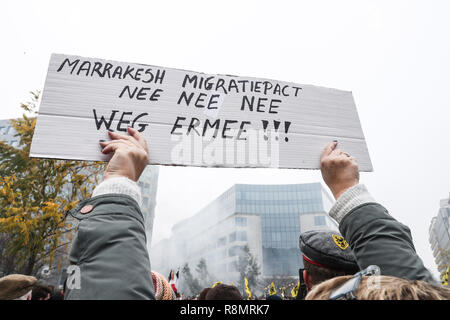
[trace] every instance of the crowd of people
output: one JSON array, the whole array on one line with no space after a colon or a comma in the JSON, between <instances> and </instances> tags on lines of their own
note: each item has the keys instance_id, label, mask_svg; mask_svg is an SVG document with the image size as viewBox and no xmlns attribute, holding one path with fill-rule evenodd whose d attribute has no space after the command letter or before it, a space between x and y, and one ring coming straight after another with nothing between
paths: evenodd
<instances>
[{"instance_id":1,"label":"crowd of people","mask_svg":"<svg viewBox=\"0 0 450 320\"><path fill-rule=\"evenodd\" d=\"M374 200L364 185L360 183L358 165L356 159L337 147L339 142L333 141L324 148L320 160L322 176L336 200L329 214L339 225L340 232L318 231L305 232L299 238L299 249L302 253L304 269L299 273L300 285L297 299L335 299L388 300L421 299L450 300L450 289L441 286L432 276L416 253L409 228L393 218L383 206ZM61 292L37 282L35 278L21 275L11 275L0 279L0 299L146 299L169 300L179 298L165 278L160 274L152 270L147 250L144 223L140 209L141 195L137 182L149 159L148 145L142 135L132 128L128 128L128 136L109 131L111 140L100 142L103 154L113 154L105 170L103 180L94 190L92 197L81 202L70 214L80 222L69 254L70 264L79 267L79 286L69 286ZM210 288L205 288L195 299L202 300L240 300L245 299L236 286L220 284ZM266 299L278 299L275 294Z\"/></svg>"},{"instance_id":2,"label":"crowd of people","mask_svg":"<svg viewBox=\"0 0 450 320\"><path fill-rule=\"evenodd\" d=\"M12 274L0 278L0 300L64 300L64 290L57 290L54 286L48 285L41 281L38 281L35 277L19 274Z\"/></svg>"}]
</instances>

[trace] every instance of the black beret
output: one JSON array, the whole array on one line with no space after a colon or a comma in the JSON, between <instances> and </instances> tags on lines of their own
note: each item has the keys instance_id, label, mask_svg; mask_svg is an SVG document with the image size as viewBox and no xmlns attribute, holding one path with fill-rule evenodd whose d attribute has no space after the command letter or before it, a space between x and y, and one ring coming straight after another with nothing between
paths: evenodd
<instances>
[{"instance_id":1,"label":"black beret","mask_svg":"<svg viewBox=\"0 0 450 320\"><path fill-rule=\"evenodd\" d=\"M314 264L320 265L330 269L346 271L350 273L355 273L360 270L358 266L354 255L348 244L341 235L341 234L335 231L330 231L321 230L317 231L311 231L305 232L300 235L299 244L300 249L305 257L303 258Z\"/></svg>"}]
</instances>

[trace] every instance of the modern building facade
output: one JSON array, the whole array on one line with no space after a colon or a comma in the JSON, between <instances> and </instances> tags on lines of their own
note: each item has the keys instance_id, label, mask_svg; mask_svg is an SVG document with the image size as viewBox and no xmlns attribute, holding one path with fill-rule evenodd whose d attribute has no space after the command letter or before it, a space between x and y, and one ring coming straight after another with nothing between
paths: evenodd
<instances>
[{"instance_id":1,"label":"modern building facade","mask_svg":"<svg viewBox=\"0 0 450 320\"><path fill-rule=\"evenodd\" d=\"M153 231L153 226L155 215L156 200L158 183L159 171L159 166L152 165L151 167L149 164L143 172L138 182L141 190L142 198L141 210L143 214L145 223L145 227L147 235L147 243L151 244L152 237Z\"/></svg>"},{"instance_id":2,"label":"modern building facade","mask_svg":"<svg viewBox=\"0 0 450 320\"><path fill-rule=\"evenodd\" d=\"M437 216L432 219L429 229L429 240L438 270L442 276L446 270L450 265L450 226L449 222L450 216L450 194L448 198L440 201L440 208Z\"/></svg>"},{"instance_id":3,"label":"modern building facade","mask_svg":"<svg viewBox=\"0 0 450 320\"><path fill-rule=\"evenodd\" d=\"M235 281L238 277L236 266L243 248L246 244L259 264L263 277L286 276L298 277L298 269L303 267L299 245L299 237L301 233L309 230L322 229L337 230L337 224L329 217L327 213L332 204L332 199L319 182L307 184L277 185L250 185L238 184L233 186L197 214L174 225L172 229L172 238L163 240L151 248L152 269L168 273L169 269L181 268L186 262L193 267L204 257L211 273L222 276L220 280Z\"/></svg>"}]
</instances>

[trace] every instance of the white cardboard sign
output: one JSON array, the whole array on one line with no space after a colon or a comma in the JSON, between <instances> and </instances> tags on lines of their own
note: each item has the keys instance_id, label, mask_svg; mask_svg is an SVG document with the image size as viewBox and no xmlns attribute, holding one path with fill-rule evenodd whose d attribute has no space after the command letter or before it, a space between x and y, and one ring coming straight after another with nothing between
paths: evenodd
<instances>
[{"instance_id":1,"label":"white cardboard sign","mask_svg":"<svg viewBox=\"0 0 450 320\"><path fill-rule=\"evenodd\" d=\"M32 157L100 161L106 161L111 157L101 153L99 141L108 139L107 130L126 133L126 127L132 126L144 135L149 145L150 164L228 167L266 167L318 169L321 152L325 145L332 140L338 140L339 147L355 157L362 171L372 171L372 166L357 112L351 92L309 85L303 85L281 81L224 75L213 75L183 70L58 54L52 54L30 153Z\"/></svg>"}]
</instances>

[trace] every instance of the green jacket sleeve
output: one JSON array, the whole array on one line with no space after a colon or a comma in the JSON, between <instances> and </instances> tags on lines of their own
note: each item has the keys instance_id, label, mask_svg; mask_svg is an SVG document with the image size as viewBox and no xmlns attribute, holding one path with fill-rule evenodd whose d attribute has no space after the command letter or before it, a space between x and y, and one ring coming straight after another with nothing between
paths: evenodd
<instances>
[{"instance_id":1,"label":"green jacket sleeve","mask_svg":"<svg viewBox=\"0 0 450 320\"><path fill-rule=\"evenodd\" d=\"M143 217L138 204L129 196L118 194L107 194L94 197L79 204L74 210L70 211L70 215L79 222L69 255L70 263L78 269L79 276L78 289L76 284L69 284L65 299L69 300L86 299L154 299L154 290L151 275L150 263L146 245L146 238ZM88 211L86 206L92 206L92 210L83 214L82 211Z\"/></svg>"},{"instance_id":2,"label":"green jacket sleeve","mask_svg":"<svg viewBox=\"0 0 450 320\"><path fill-rule=\"evenodd\" d=\"M351 246L360 268L363 269L370 265L379 265L382 275L389 275L412 280L422 280L430 282L435 282L431 274L424 266L422 261L415 250L409 228L397 221L389 215L386 209L378 203L364 203L354 208L345 215L340 223L339 228L343 236Z\"/></svg>"}]
</instances>

